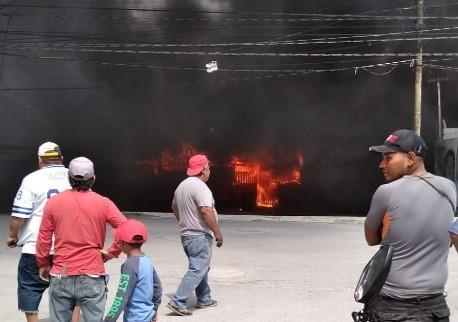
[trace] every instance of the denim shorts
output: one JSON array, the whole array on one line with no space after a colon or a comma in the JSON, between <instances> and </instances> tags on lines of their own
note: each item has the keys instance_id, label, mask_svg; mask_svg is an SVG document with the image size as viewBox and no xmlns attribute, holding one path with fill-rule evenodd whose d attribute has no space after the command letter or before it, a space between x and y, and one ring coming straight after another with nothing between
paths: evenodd
<instances>
[{"instance_id":1,"label":"denim shorts","mask_svg":"<svg viewBox=\"0 0 458 322\"><path fill-rule=\"evenodd\" d=\"M36 260L35 254L22 253L20 258L18 268L18 293L17 291L18 299L18 309L27 313L34 313L38 312L38 308L44 291L48 288L49 284L39 278L39 269Z\"/></svg>"}]
</instances>

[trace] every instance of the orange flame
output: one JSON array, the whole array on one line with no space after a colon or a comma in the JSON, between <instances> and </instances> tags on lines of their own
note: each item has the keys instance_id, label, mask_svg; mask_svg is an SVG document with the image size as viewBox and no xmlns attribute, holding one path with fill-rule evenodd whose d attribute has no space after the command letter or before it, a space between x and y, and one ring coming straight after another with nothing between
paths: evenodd
<instances>
[{"instance_id":1,"label":"orange flame","mask_svg":"<svg viewBox=\"0 0 458 322\"><path fill-rule=\"evenodd\" d=\"M153 174L157 176L160 172L164 172L179 171L187 168L187 160L193 155L199 153L192 145L184 141L181 140L179 149L174 151L170 149L161 152L157 158L150 160L140 160L135 162L135 164L142 167L147 169L149 171L153 172Z\"/></svg>"},{"instance_id":2,"label":"orange flame","mask_svg":"<svg viewBox=\"0 0 458 322\"><path fill-rule=\"evenodd\" d=\"M298 152L292 166L278 174L271 169L274 160L269 156L262 157L263 162L256 158L251 158L247 162L247 158L240 157L236 156L232 157L230 164L234 172L232 185L236 186L245 185L256 185L256 207L271 208L278 206L279 202L277 195L279 185L290 184L301 184L301 170L304 163L302 153ZM181 141L179 148L174 150L168 149L161 152L157 158L150 160L143 160L135 161L136 165L140 166L150 171L156 176L163 172L180 171L187 168L187 161L189 157L200 152L187 142Z\"/></svg>"},{"instance_id":3,"label":"orange flame","mask_svg":"<svg viewBox=\"0 0 458 322\"><path fill-rule=\"evenodd\" d=\"M256 184L256 205L259 207L272 208L278 206L279 202L277 195L278 186L284 184L301 184L301 174L300 169L303 164L303 159L302 154L298 153L297 158L297 164L293 169L276 176L272 170L263 169L259 161L249 162L244 162L238 157L233 157L231 164L234 168L234 185Z\"/></svg>"}]
</instances>

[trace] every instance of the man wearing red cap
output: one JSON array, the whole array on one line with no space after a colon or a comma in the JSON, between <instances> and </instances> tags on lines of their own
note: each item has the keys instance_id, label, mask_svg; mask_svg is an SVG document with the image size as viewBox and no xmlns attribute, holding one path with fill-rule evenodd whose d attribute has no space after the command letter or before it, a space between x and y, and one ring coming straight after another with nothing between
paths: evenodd
<instances>
[{"instance_id":1,"label":"man wearing red cap","mask_svg":"<svg viewBox=\"0 0 458 322\"><path fill-rule=\"evenodd\" d=\"M172 204L172 210L179 223L182 244L189 261L189 267L174 295L167 307L179 315L189 315L193 313L186 308L187 298L195 291L197 299L196 308L204 308L217 305L217 301L212 300L208 283L208 274L212 252L212 244L214 235L217 247L221 247L223 243L223 236L218 224L217 215L212 194L206 183L210 175L209 161L205 155L194 155L189 160L187 172L188 178L181 182L175 192Z\"/></svg>"}]
</instances>

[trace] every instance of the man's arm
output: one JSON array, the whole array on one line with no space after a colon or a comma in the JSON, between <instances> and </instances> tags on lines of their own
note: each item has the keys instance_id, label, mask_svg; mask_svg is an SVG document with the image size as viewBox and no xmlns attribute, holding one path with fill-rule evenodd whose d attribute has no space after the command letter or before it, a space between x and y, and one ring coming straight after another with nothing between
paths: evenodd
<instances>
[{"instance_id":1,"label":"man's arm","mask_svg":"<svg viewBox=\"0 0 458 322\"><path fill-rule=\"evenodd\" d=\"M179 220L179 214L178 207L174 204L176 203L172 203L171 207L172 211L175 216L175 217L177 220L178 222Z\"/></svg>"},{"instance_id":2,"label":"man's arm","mask_svg":"<svg viewBox=\"0 0 458 322\"><path fill-rule=\"evenodd\" d=\"M49 253L51 249L52 245L52 238L54 230L54 225L50 208L48 202L45 207L41 223L37 240L36 249L36 257L37 263L39 267L39 274L40 278L46 281L49 281L49 272L51 268L49 264Z\"/></svg>"},{"instance_id":3,"label":"man's arm","mask_svg":"<svg viewBox=\"0 0 458 322\"><path fill-rule=\"evenodd\" d=\"M456 233L450 232L450 234L451 240L454 246L456 251L458 252L458 235Z\"/></svg>"},{"instance_id":4,"label":"man's arm","mask_svg":"<svg viewBox=\"0 0 458 322\"><path fill-rule=\"evenodd\" d=\"M159 278L155 269L153 271L153 298L152 300L154 304L155 314L152 319L153 322L157 321L157 317L158 309L161 303L162 293L162 284Z\"/></svg>"},{"instance_id":5,"label":"man's arm","mask_svg":"<svg viewBox=\"0 0 458 322\"><path fill-rule=\"evenodd\" d=\"M106 212L106 220L112 227L116 229L119 225L128 220L119 210L116 206L111 200L107 199L108 200ZM113 239L113 242L107 250L100 250L104 261L105 262L113 258L117 258L121 252L120 241Z\"/></svg>"},{"instance_id":6,"label":"man's arm","mask_svg":"<svg viewBox=\"0 0 458 322\"><path fill-rule=\"evenodd\" d=\"M215 216L214 209L211 207L203 206L205 207L199 207L199 211L204 221L213 232L215 236L216 244L217 247L221 247L223 243L223 236L218 223L217 222Z\"/></svg>"},{"instance_id":7,"label":"man's arm","mask_svg":"<svg viewBox=\"0 0 458 322\"><path fill-rule=\"evenodd\" d=\"M10 217L8 235L5 242L6 248L12 248L17 246L18 236L19 231L26 219L13 216Z\"/></svg>"},{"instance_id":8,"label":"man's arm","mask_svg":"<svg viewBox=\"0 0 458 322\"><path fill-rule=\"evenodd\" d=\"M112 322L117 321L121 313L125 308L130 297L137 282L137 275L134 268L130 264L126 263L121 267L121 274L117 292L112 305L103 322ZM138 266L138 261L136 263Z\"/></svg>"},{"instance_id":9,"label":"man's arm","mask_svg":"<svg viewBox=\"0 0 458 322\"><path fill-rule=\"evenodd\" d=\"M12 211L10 219L9 226L8 236L5 242L6 247L9 248L16 247L17 245L19 232L22 226L27 219L31 217L33 211L34 205L34 194L29 187L29 181L24 178L13 202Z\"/></svg>"},{"instance_id":10,"label":"man's arm","mask_svg":"<svg viewBox=\"0 0 458 322\"><path fill-rule=\"evenodd\" d=\"M368 245L371 246L378 245L380 244L382 239L380 229L376 229L378 230L368 227L367 223L366 225L365 223L365 237Z\"/></svg>"},{"instance_id":11,"label":"man's arm","mask_svg":"<svg viewBox=\"0 0 458 322\"><path fill-rule=\"evenodd\" d=\"M379 245L383 239L382 232L384 216L387 216L388 205L390 193L389 189L388 191L382 184L375 192L372 199L369 211L366 217L364 228L365 234L365 238L369 246ZM385 227L385 235L388 231L390 227ZM387 224L389 225L389 221Z\"/></svg>"},{"instance_id":12,"label":"man's arm","mask_svg":"<svg viewBox=\"0 0 458 322\"><path fill-rule=\"evenodd\" d=\"M452 243L455 247L455 248L458 253L458 219L457 219L450 228L449 231L450 236Z\"/></svg>"}]
</instances>

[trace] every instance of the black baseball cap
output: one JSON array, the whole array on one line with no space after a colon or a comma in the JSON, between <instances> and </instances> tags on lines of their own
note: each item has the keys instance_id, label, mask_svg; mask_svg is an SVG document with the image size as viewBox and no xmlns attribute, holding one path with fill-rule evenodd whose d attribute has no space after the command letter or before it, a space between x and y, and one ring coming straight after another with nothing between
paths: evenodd
<instances>
[{"instance_id":1,"label":"black baseball cap","mask_svg":"<svg viewBox=\"0 0 458 322\"><path fill-rule=\"evenodd\" d=\"M407 153L410 152L414 152L416 156L424 157L428 148L427 147L425 141L419 136L411 130L402 129L394 132L387 137L383 145L369 147L369 151L372 151L380 153L401 152Z\"/></svg>"}]
</instances>

